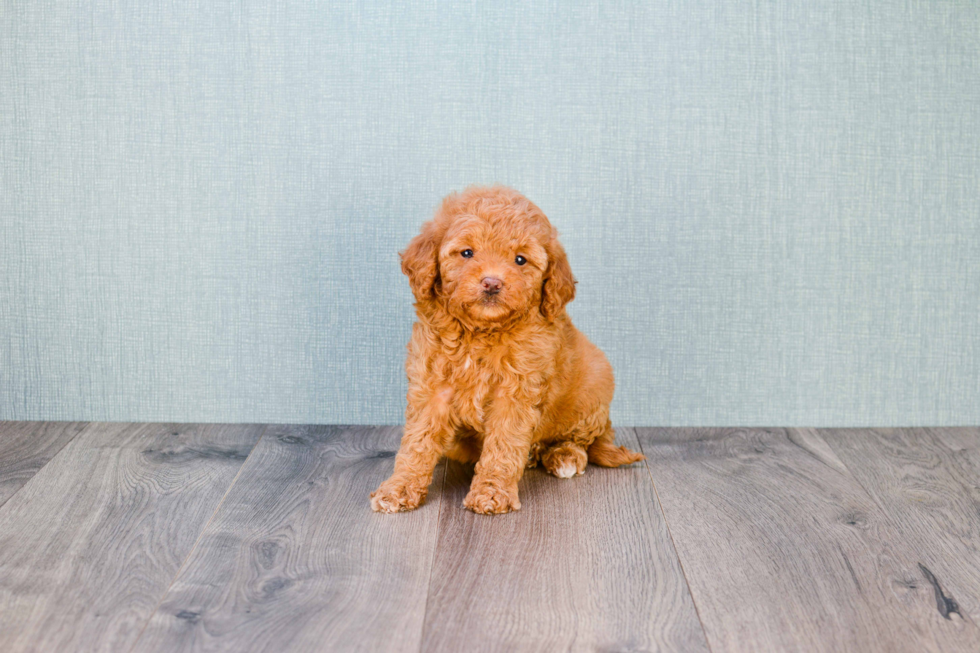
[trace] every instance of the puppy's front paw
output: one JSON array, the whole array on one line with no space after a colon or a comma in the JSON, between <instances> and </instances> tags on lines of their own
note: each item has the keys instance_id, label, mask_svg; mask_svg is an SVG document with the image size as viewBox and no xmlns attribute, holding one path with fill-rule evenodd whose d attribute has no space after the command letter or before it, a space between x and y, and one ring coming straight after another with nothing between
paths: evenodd
<instances>
[{"instance_id":1,"label":"puppy's front paw","mask_svg":"<svg viewBox=\"0 0 980 653\"><path fill-rule=\"evenodd\" d=\"M381 484L377 490L371 494L371 503L373 511L391 513L414 510L424 501L427 493L427 488L420 488L390 479Z\"/></svg>"},{"instance_id":2,"label":"puppy's front paw","mask_svg":"<svg viewBox=\"0 0 980 653\"><path fill-rule=\"evenodd\" d=\"M480 514L501 514L519 510L521 506L518 496L516 484L511 488L504 488L488 483L480 483L473 486L464 500L464 507Z\"/></svg>"}]
</instances>

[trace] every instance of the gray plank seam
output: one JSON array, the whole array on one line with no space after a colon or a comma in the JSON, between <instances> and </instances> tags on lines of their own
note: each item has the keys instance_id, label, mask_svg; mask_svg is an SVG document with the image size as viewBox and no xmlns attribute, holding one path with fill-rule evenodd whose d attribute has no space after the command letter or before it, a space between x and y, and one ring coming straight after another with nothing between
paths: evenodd
<instances>
[{"instance_id":1,"label":"gray plank seam","mask_svg":"<svg viewBox=\"0 0 980 653\"><path fill-rule=\"evenodd\" d=\"M871 499L882 511L895 526L900 528L899 524L895 522L890 512L878 501L877 493L873 492L861 482L858 475L853 474L847 464L845 457L840 456L831 444L819 434L826 429L820 428L816 428L812 429L835 453L854 480L857 482ZM952 474L948 474L948 478L955 483L961 488L966 496L972 496L971 490ZM937 428L965 429L974 427L939 427ZM867 427L852 427L855 432L865 429ZM935 427L908 427L911 428L920 428L929 429Z\"/></svg>"},{"instance_id":2,"label":"gray plank seam","mask_svg":"<svg viewBox=\"0 0 980 653\"><path fill-rule=\"evenodd\" d=\"M198 547L206 530L222 507L226 499L238 480L248 461L272 425L266 425L265 429L255 443L221 498L212 514L201 529L195 542L168 585L162 593L154 610L150 612L139 634L129 651L135 650L147 627L158 610L175 582L182 572Z\"/></svg>"},{"instance_id":3,"label":"gray plank seam","mask_svg":"<svg viewBox=\"0 0 980 653\"><path fill-rule=\"evenodd\" d=\"M831 450L847 472L848 476L863 490L865 494L881 511L890 523L901 531L900 525L895 522L890 513L878 499L860 479L858 475L854 474L848 465L844 457L838 454L834 448L820 433L823 429L815 428L804 429L799 427L795 430L808 430ZM856 430L863 427L855 427Z\"/></svg>"},{"instance_id":4,"label":"gray plank seam","mask_svg":"<svg viewBox=\"0 0 980 653\"><path fill-rule=\"evenodd\" d=\"M34 476L39 472L53 460L59 456L70 443L88 428L91 422L81 422L82 426L77 430L75 434L68 438L53 456L34 472ZM1 507L20 492L30 479L28 479L9 496L0 501L0 507Z\"/></svg>"},{"instance_id":5,"label":"gray plank seam","mask_svg":"<svg viewBox=\"0 0 980 653\"><path fill-rule=\"evenodd\" d=\"M142 634L135 651L178 650L385 650L416 651L426 601L424 565L430 558L440 481L434 478L431 505L413 513L387 518L372 513L366 497L388 474L401 429L321 425L270 426L193 553Z\"/></svg>"},{"instance_id":6,"label":"gray plank seam","mask_svg":"<svg viewBox=\"0 0 980 653\"><path fill-rule=\"evenodd\" d=\"M904 527L899 518L879 498L879 492L865 485L860 479L860 475L853 473L845 460L848 456L838 453L831 440L825 439L820 433L824 431L852 430L857 436L862 430L874 432L874 428L862 427L852 427L837 429L829 428L823 429L814 428L809 430L828 446L850 475L865 493L874 505L878 507L887 522L894 526L897 532L904 532ZM968 623L978 626L965 611L960 611L955 600L947 595L948 588L943 588L937 580L935 575L920 559L917 564L924 577L933 588L936 595L938 610L943 617L948 619L950 603L957 609L952 610ZM945 480L950 481L963 491L963 495L976 507L980 508L972 498L974 492L943 465ZM977 428L972 427L908 427L908 429L922 429L928 431L934 428L967 429ZM910 542L910 548L918 558L922 555L918 547ZM946 449L945 445L937 438L932 439L940 447Z\"/></svg>"},{"instance_id":7,"label":"gray plank seam","mask_svg":"<svg viewBox=\"0 0 980 653\"><path fill-rule=\"evenodd\" d=\"M852 469L860 460L856 458L849 467L844 463L831 442L811 429L781 429L786 435L782 452L766 446L735 448L720 445L729 440L729 436L704 438L704 448L691 447L689 456L685 456L684 446L701 442L701 438L678 437L685 429L645 429L647 443L653 447L650 453L651 466L656 463L660 472L670 481L671 489L666 493L674 511L678 505L689 512L695 502L679 502L678 497L704 496L705 490L698 484L689 484L691 472L700 467L711 470L714 488L708 488L710 496L723 497L738 484L738 470L728 466L711 464L715 459L734 456L749 462L764 461L771 454L779 453L785 461L791 458L796 460L782 471L809 471L808 477L819 478L817 472L835 470L836 481L815 486L819 494L827 495L831 509L823 515L824 521L854 525L854 521L845 521L850 513L859 516L851 518L864 521L863 511L872 527L861 527L854 531L861 541L855 549L866 564L857 571L865 571L878 589L877 600L869 600L872 595L867 593L857 574L841 545L840 537L818 538L816 544L822 544L829 551L834 544L842 556L844 568L836 569L838 579L847 579L847 571L857 587L857 594L865 598L860 602L866 616L877 617L897 616L900 621L891 625L902 627L895 630L880 630L876 625L883 622L879 619L865 619L865 630L872 635L885 636L880 641L891 640L884 650L975 650L976 631L969 628L945 627L941 619L937 625L935 614L936 601L945 599L937 585L930 580L928 585L907 579L926 573L917 563L919 551L907 544L901 534L899 513L886 510L875 500L866 483L860 483ZM718 630L719 614L726 615L731 606L719 601L710 569L705 577L705 565L698 565L698 549L704 549L705 542L698 543L697 535L703 535L703 529L687 527L688 521L675 522L679 545L689 557L693 596L696 605L700 597L704 608L704 627L713 629L722 648L729 648L742 638L735 635L741 632L741 623L726 622ZM831 640L823 640L824 635L834 634L821 632L823 620L811 622L808 633L800 633L810 637L809 644L814 646ZM790 520L784 531L791 533L814 528L812 524ZM786 495L778 495L783 486L781 482L769 488L776 488L778 496L773 496L771 504L776 507L787 505ZM785 633L787 624L783 623L784 628L775 630L761 625L758 634L768 638ZM766 470L757 470L754 476L747 476L748 481L765 488ZM814 574L801 575L808 567L792 567L804 582L799 584L805 590ZM664 443L674 443L665 453L660 452L654 431L660 431ZM741 601L742 594L738 584L729 584L729 599L735 598ZM891 590L894 584L914 591L905 595ZM930 606L931 594L927 589L930 585L936 589L936 600ZM852 622L849 618L838 619L840 625L846 626ZM782 614L780 606L769 611L778 616ZM826 596L815 596L823 602L815 605L827 605ZM706 515L700 515L701 525L712 523L705 520ZM781 605L781 601L770 602L769 608ZM766 431L766 429L744 429L751 435L753 431ZM905 637L894 638L894 632L904 633ZM781 469L780 464L770 465L771 470ZM743 519L748 512L735 510ZM759 539L757 544L765 545L768 540ZM719 445L713 449L710 445L716 440ZM828 468L823 470L817 466L818 462ZM808 497L809 492L801 492L799 496ZM782 573L783 567L777 567L775 573ZM942 608L940 604L940 614L948 619ZM675 460L681 464L677 467L671 467ZM819 529L820 523L815 517L813 521ZM705 452L710 452L709 460L705 458ZM819 545L812 551L819 554ZM837 495L838 486L844 494ZM805 591L798 598L802 598L809 592ZM849 629L837 633L853 632ZM845 604L834 602L831 606ZM844 616L855 613L853 609ZM809 550L807 543L802 550ZM801 486L805 491L810 486ZM818 509L823 505L813 504ZM917 643L920 649L912 648ZM697 542L692 549L691 542ZM883 549L880 543L887 543ZM726 621L723 615L719 621Z\"/></svg>"},{"instance_id":8,"label":"gray plank seam","mask_svg":"<svg viewBox=\"0 0 980 653\"><path fill-rule=\"evenodd\" d=\"M453 463L445 485L448 503L442 514L447 530L442 529L430 591L422 650L708 650L704 628L690 600L689 587L670 538L654 490L640 469L605 470L593 467L582 479L557 480L542 470L528 470L522 490L529 494L527 503L518 514L487 519L472 515L459 506L471 479L465 466ZM624 443L636 437L634 431L622 427L618 432Z\"/></svg>"},{"instance_id":9,"label":"gray plank seam","mask_svg":"<svg viewBox=\"0 0 980 653\"><path fill-rule=\"evenodd\" d=\"M705 641L709 651L713 651L710 640L707 635L701 615L701 609L698 605L697 598L689 581L687 573L674 541L674 537L673 532L659 496L659 492L651 469L647 460L643 460L643 464L647 468L658 504L658 508L663 516L674 554L682 573L688 592L691 597ZM642 439L637 435L636 440L641 452L646 455L643 449ZM635 427L630 427L635 432Z\"/></svg>"},{"instance_id":10,"label":"gray plank seam","mask_svg":"<svg viewBox=\"0 0 980 653\"><path fill-rule=\"evenodd\" d=\"M436 519L436 532L430 558L430 573L426 585L426 593L425 606L423 612L422 626L420 630L418 647L419 653L422 653L422 649L429 617L429 601L432 591L432 576L439 547L441 528L441 520L443 508L446 502L445 487L448 474L444 472L442 476L442 482L440 487L439 502L439 512ZM447 466L447 459L443 459L439 464L443 466Z\"/></svg>"}]
</instances>

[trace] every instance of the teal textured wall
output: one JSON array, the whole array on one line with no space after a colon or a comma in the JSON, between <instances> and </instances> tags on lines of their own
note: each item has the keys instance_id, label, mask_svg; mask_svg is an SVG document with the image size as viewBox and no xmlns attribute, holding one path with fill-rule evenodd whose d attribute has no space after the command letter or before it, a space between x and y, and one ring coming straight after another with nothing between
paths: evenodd
<instances>
[{"instance_id":1,"label":"teal textured wall","mask_svg":"<svg viewBox=\"0 0 980 653\"><path fill-rule=\"evenodd\" d=\"M606 350L618 374L614 419L622 425L878 425L980 423L980 3L843 0L671 0L660 2L408 2L395 7L369 2L0 2L0 415L2 419L161 420L400 423L404 404L403 355L412 317L409 288L396 256L446 192L474 183L500 182L519 188L540 205L560 230L580 286L570 311L580 328Z\"/></svg>"}]
</instances>

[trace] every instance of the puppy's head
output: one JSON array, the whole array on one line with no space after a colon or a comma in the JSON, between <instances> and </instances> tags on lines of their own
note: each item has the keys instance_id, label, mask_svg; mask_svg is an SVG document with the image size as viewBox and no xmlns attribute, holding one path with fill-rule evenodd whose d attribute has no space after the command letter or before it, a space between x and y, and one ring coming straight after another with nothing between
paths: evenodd
<instances>
[{"instance_id":1,"label":"puppy's head","mask_svg":"<svg viewBox=\"0 0 980 653\"><path fill-rule=\"evenodd\" d=\"M535 311L552 321L575 295L575 280L556 232L540 209L518 192L504 187L478 188L447 196L433 220L426 224L401 255L403 272L408 276L416 299L421 304L440 305L463 321L479 326L510 321Z\"/></svg>"}]
</instances>

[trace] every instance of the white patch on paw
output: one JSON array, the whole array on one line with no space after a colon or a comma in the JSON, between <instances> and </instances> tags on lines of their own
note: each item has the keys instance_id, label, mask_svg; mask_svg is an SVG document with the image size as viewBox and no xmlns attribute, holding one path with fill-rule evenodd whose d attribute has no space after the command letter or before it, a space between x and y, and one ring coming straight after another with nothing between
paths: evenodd
<instances>
[{"instance_id":1,"label":"white patch on paw","mask_svg":"<svg viewBox=\"0 0 980 653\"><path fill-rule=\"evenodd\" d=\"M577 474L577 469L574 463L570 462L567 462L556 470L556 476L560 478L571 478Z\"/></svg>"}]
</instances>

